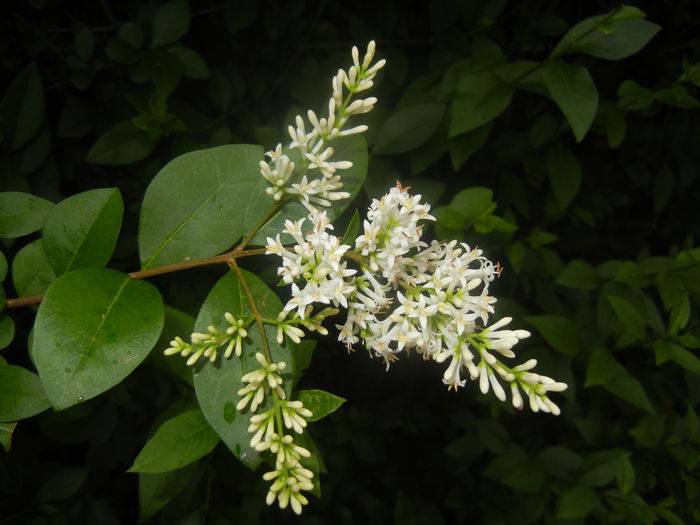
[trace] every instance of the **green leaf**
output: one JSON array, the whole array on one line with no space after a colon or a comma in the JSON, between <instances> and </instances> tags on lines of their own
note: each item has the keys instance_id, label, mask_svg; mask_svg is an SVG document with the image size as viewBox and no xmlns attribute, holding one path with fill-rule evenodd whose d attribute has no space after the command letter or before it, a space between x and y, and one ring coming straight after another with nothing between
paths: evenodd
<instances>
[{"instance_id":1,"label":"green leaf","mask_svg":"<svg viewBox=\"0 0 700 525\"><path fill-rule=\"evenodd\" d=\"M461 191L454 196L449 206L466 217L474 217L484 212L493 207L493 192L490 188L475 186Z\"/></svg>"},{"instance_id":2,"label":"green leaf","mask_svg":"<svg viewBox=\"0 0 700 525\"><path fill-rule=\"evenodd\" d=\"M645 46L661 28L655 24L641 19L646 15L636 7L620 7L609 14L591 17L580 22L573 27L564 35L551 54L552 58L572 53L582 53L609 60L619 60L635 54Z\"/></svg>"},{"instance_id":3,"label":"green leaf","mask_svg":"<svg viewBox=\"0 0 700 525\"><path fill-rule=\"evenodd\" d=\"M700 359L694 353L679 345L670 341L658 340L653 344L656 360L656 364L659 365L671 360L688 371L700 376Z\"/></svg>"},{"instance_id":4,"label":"green leaf","mask_svg":"<svg viewBox=\"0 0 700 525\"><path fill-rule=\"evenodd\" d=\"M449 149L451 162L454 170L459 170L472 155L482 148L489 136L493 127L493 122L468 132L449 139Z\"/></svg>"},{"instance_id":5,"label":"green leaf","mask_svg":"<svg viewBox=\"0 0 700 525\"><path fill-rule=\"evenodd\" d=\"M0 367L0 421L15 421L31 417L49 408L51 404L44 393L39 376L28 370L18 366L9 365Z\"/></svg>"},{"instance_id":6,"label":"green leaf","mask_svg":"<svg viewBox=\"0 0 700 525\"><path fill-rule=\"evenodd\" d=\"M147 189L141 210L138 242L143 269L216 255L231 247L241 237L243 230L243 215L247 205L254 198L251 193L261 178L259 171L259 163L263 155L262 147L246 145L229 145L185 154L168 163L156 176Z\"/></svg>"},{"instance_id":7,"label":"green leaf","mask_svg":"<svg viewBox=\"0 0 700 525\"><path fill-rule=\"evenodd\" d=\"M321 419L332 413L340 407L346 400L343 398L322 390L314 389L310 390L302 390L297 393L297 397L304 405L308 409L314 414L308 421L313 422Z\"/></svg>"},{"instance_id":8,"label":"green leaf","mask_svg":"<svg viewBox=\"0 0 700 525\"><path fill-rule=\"evenodd\" d=\"M615 295L607 294L605 297L610 304L617 317L628 332L641 340L644 336L646 324L642 315L632 303L625 299Z\"/></svg>"},{"instance_id":9,"label":"green leaf","mask_svg":"<svg viewBox=\"0 0 700 525\"><path fill-rule=\"evenodd\" d=\"M333 222L352 202L362 189L367 175L368 154L365 139L358 134L333 140L334 153L331 160L349 160L354 164L350 169L342 170L343 191L350 192L350 197L342 201L336 201L328 212L329 221ZM266 192L269 183L259 175L259 168L258 161L262 158L262 154L255 166L256 180L254 189L246 197L244 227L244 232L248 233L258 224L275 203ZM308 215L308 210L296 201L292 201L270 219L251 241L251 245L264 245L268 236L273 237L284 229L285 220L297 220Z\"/></svg>"},{"instance_id":10,"label":"green leaf","mask_svg":"<svg viewBox=\"0 0 700 525\"><path fill-rule=\"evenodd\" d=\"M653 414L654 410L640 382L625 369L613 356L607 349L599 348L592 352L589 358L585 383L585 387L600 385L604 386L606 390L645 411Z\"/></svg>"},{"instance_id":11,"label":"green leaf","mask_svg":"<svg viewBox=\"0 0 700 525\"><path fill-rule=\"evenodd\" d=\"M579 484L591 487L598 487L606 485L616 478L618 470L618 459L621 451L612 449L614 450L603 450L595 451L585 458L580 467L578 479Z\"/></svg>"},{"instance_id":12,"label":"green leaf","mask_svg":"<svg viewBox=\"0 0 700 525\"><path fill-rule=\"evenodd\" d=\"M654 507L654 511L664 520L671 525L686 525L686 522L671 510L665 507L659 506Z\"/></svg>"},{"instance_id":13,"label":"green leaf","mask_svg":"<svg viewBox=\"0 0 700 525\"><path fill-rule=\"evenodd\" d=\"M585 261L576 259L570 262L560 273L556 280L556 284L572 288L583 290L590 290L599 286L600 280L595 270L590 264Z\"/></svg>"},{"instance_id":14,"label":"green leaf","mask_svg":"<svg viewBox=\"0 0 700 525\"><path fill-rule=\"evenodd\" d=\"M210 453L219 441L219 437L207 422L200 409L196 409L184 412L164 422L146 444L136 458L128 471L133 472L156 473L174 470L184 466Z\"/></svg>"},{"instance_id":15,"label":"green leaf","mask_svg":"<svg viewBox=\"0 0 700 525\"><path fill-rule=\"evenodd\" d=\"M194 374L194 384L198 401L206 419L240 461L250 468L255 469L262 461L261 454L249 446L251 436L248 432L250 413L238 413L235 407L239 400L237 391L241 386L241 376L260 367L254 356L258 352L264 352L257 325L251 325L248 331L249 335L244 344L242 358L232 357L228 359L221 357L213 363L204 363ZM195 331L205 331L210 324L222 330L228 326L223 315L228 311L236 317L248 316L251 312L245 293L236 275L230 272L219 280L208 295L200 310L195 326ZM244 276L261 314L268 318L275 318L282 308L281 300L263 281L253 274L243 271ZM274 362L287 362L287 367L282 375L286 388L295 374L295 364L290 346L276 344L276 328L267 326L265 331Z\"/></svg>"},{"instance_id":16,"label":"green leaf","mask_svg":"<svg viewBox=\"0 0 700 525\"><path fill-rule=\"evenodd\" d=\"M209 68L201 55L195 50L182 46L167 48L167 52L171 54L179 61L182 68L182 75L188 78L199 79L209 78L211 74Z\"/></svg>"},{"instance_id":17,"label":"green leaf","mask_svg":"<svg viewBox=\"0 0 700 525\"><path fill-rule=\"evenodd\" d=\"M56 276L44 252L42 239L39 239L26 245L16 254L12 264L12 273L13 283L18 294L20 297L38 295L44 293L50 284L55 280Z\"/></svg>"},{"instance_id":18,"label":"green leaf","mask_svg":"<svg viewBox=\"0 0 700 525\"><path fill-rule=\"evenodd\" d=\"M457 231L466 228L469 219L461 213L450 206L442 206L431 210L431 214L436 218L438 224L446 228Z\"/></svg>"},{"instance_id":19,"label":"green leaf","mask_svg":"<svg viewBox=\"0 0 700 525\"><path fill-rule=\"evenodd\" d=\"M630 454L627 450L620 453L618 460L617 483L618 488L622 494L627 495L634 488L635 480L635 473L634 468L630 459Z\"/></svg>"},{"instance_id":20,"label":"green leaf","mask_svg":"<svg viewBox=\"0 0 700 525\"><path fill-rule=\"evenodd\" d=\"M40 130L43 122L44 108L44 92L40 73L36 63L32 62L17 75L8 88L0 104L0 137L4 137L10 151L16 150L28 143Z\"/></svg>"},{"instance_id":21,"label":"green leaf","mask_svg":"<svg viewBox=\"0 0 700 525\"><path fill-rule=\"evenodd\" d=\"M373 153L382 154L389 154L404 153L415 149L424 144L440 126L445 110L444 104L436 103L425 103L396 110L382 126L378 131Z\"/></svg>"},{"instance_id":22,"label":"green leaf","mask_svg":"<svg viewBox=\"0 0 700 525\"><path fill-rule=\"evenodd\" d=\"M511 232L517 230L517 226L495 215L487 214L486 215L477 217L474 221L474 230L479 233L488 233L492 231L498 231Z\"/></svg>"},{"instance_id":23,"label":"green leaf","mask_svg":"<svg viewBox=\"0 0 700 525\"><path fill-rule=\"evenodd\" d=\"M118 34L121 39L136 48L140 48L143 43L144 36L144 32L141 26L133 22L128 22L120 25Z\"/></svg>"},{"instance_id":24,"label":"green leaf","mask_svg":"<svg viewBox=\"0 0 700 525\"><path fill-rule=\"evenodd\" d=\"M157 289L146 281L131 279L128 275L108 269L79 269L62 275L49 287L38 311L34 332L34 359L47 394L55 408L62 409L96 396L117 384L130 374L147 355L157 340L163 325L163 304Z\"/></svg>"},{"instance_id":25,"label":"green leaf","mask_svg":"<svg viewBox=\"0 0 700 525\"><path fill-rule=\"evenodd\" d=\"M46 216L54 205L51 201L26 193L18 192L4 192L0 194L0 238L15 238L30 234L42 228Z\"/></svg>"},{"instance_id":26,"label":"green leaf","mask_svg":"<svg viewBox=\"0 0 700 525\"><path fill-rule=\"evenodd\" d=\"M0 422L0 444L2 445L6 452L9 452L11 445L12 436L17 425L17 422Z\"/></svg>"},{"instance_id":27,"label":"green leaf","mask_svg":"<svg viewBox=\"0 0 700 525\"><path fill-rule=\"evenodd\" d=\"M347 228L340 241L340 244L348 244L352 246L354 245L354 242L358 235L360 230L360 220L357 208L354 212L352 217L348 224Z\"/></svg>"},{"instance_id":28,"label":"green leaf","mask_svg":"<svg viewBox=\"0 0 700 525\"><path fill-rule=\"evenodd\" d=\"M105 50L106 56L116 63L124 65L128 64L132 64L139 61L141 54L138 48L122 37L114 37L107 44Z\"/></svg>"},{"instance_id":29,"label":"green leaf","mask_svg":"<svg viewBox=\"0 0 700 525\"><path fill-rule=\"evenodd\" d=\"M558 502L557 509L556 518L563 519L574 519L583 517L589 514L590 512L598 502L598 498L594 491L587 487L577 486L567 490L561 494Z\"/></svg>"},{"instance_id":30,"label":"green leaf","mask_svg":"<svg viewBox=\"0 0 700 525\"><path fill-rule=\"evenodd\" d=\"M152 49L146 53L143 59L143 64L149 77L158 91L159 95L165 98L169 96L175 89L181 80L182 70L179 60L173 55L161 49Z\"/></svg>"},{"instance_id":31,"label":"green leaf","mask_svg":"<svg viewBox=\"0 0 700 525\"><path fill-rule=\"evenodd\" d=\"M477 129L493 120L506 110L510 103L515 87L505 83L493 72L486 71L463 75L457 87L453 103L449 132L449 136L453 137Z\"/></svg>"},{"instance_id":32,"label":"green leaf","mask_svg":"<svg viewBox=\"0 0 700 525\"><path fill-rule=\"evenodd\" d=\"M117 123L106 131L91 148L85 158L85 162L104 165L125 165L134 163L144 159L155 149L156 142L152 141L145 132L133 125L132 121L128 120Z\"/></svg>"},{"instance_id":33,"label":"green leaf","mask_svg":"<svg viewBox=\"0 0 700 525\"><path fill-rule=\"evenodd\" d=\"M547 156L548 177L557 202L561 209L565 209L570 203L579 191L582 179L581 168L578 160L571 150L561 143L557 142L549 148Z\"/></svg>"},{"instance_id":34,"label":"green leaf","mask_svg":"<svg viewBox=\"0 0 700 525\"><path fill-rule=\"evenodd\" d=\"M115 188L91 190L72 196L56 205L47 216L43 234L43 245L45 253L56 274L60 275L73 269L88 267L103 267L109 260L114 250L121 225L123 210L123 204L119 190Z\"/></svg>"},{"instance_id":35,"label":"green leaf","mask_svg":"<svg viewBox=\"0 0 700 525\"><path fill-rule=\"evenodd\" d=\"M152 48L166 45L175 42L185 35L189 31L190 25L190 8L187 0L172 0L159 6L154 16Z\"/></svg>"},{"instance_id":36,"label":"green leaf","mask_svg":"<svg viewBox=\"0 0 700 525\"><path fill-rule=\"evenodd\" d=\"M545 472L559 479L567 479L570 474L578 469L582 460L580 455L570 449L560 445L555 445L546 448L537 454L535 461L537 461Z\"/></svg>"},{"instance_id":37,"label":"green leaf","mask_svg":"<svg viewBox=\"0 0 700 525\"><path fill-rule=\"evenodd\" d=\"M583 140L592 123L598 109L598 93L595 85L587 69L582 66L569 64L561 61L551 61L544 64L542 71L542 77L545 85L551 97L560 109L571 127L577 142Z\"/></svg>"},{"instance_id":38,"label":"green leaf","mask_svg":"<svg viewBox=\"0 0 700 525\"><path fill-rule=\"evenodd\" d=\"M537 316L529 316L525 317L526 322L534 326L546 341L556 350L567 355L576 355L579 351L579 341L580 337L578 329L568 318L562 316L552 315L541 315Z\"/></svg>"},{"instance_id":39,"label":"green leaf","mask_svg":"<svg viewBox=\"0 0 700 525\"><path fill-rule=\"evenodd\" d=\"M164 507L186 488L190 484L197 479L198 468L199 462L194 462L181 468L156 474L144 473L139 473L139 522L141 523L149 519Z\"/></svg>"},{"instance_id":40,"label":"green leaf","mask_svg":"<svg viewBox=\"0 0 700 525\"><path fill-rule=\"evenodd\" d=\"M4 253L0 252L0 282L4 281L7 275L8 265L8 263Z\"/></svg>"},{"instance_id":41,"label":"green leaf","mask_svg":"<svg viewBox=\"0 0 700 525\"><path fill-rule=\"evenodd\" d=\"M92 31L89 27L83 26L75 33L73 41L73 46L77 55L83 62L87 62L89 60L93 53L95 45L95 39Z\"/></svg>"},{"instance_id":42,"label":"green leaf","mask_svg":"<svg viewBox=\"0 0 700 525\"><path fill-rule=\"evenodd\" d=\"M668 333L674 335L678 334L679 331L686 327L690 317L690 300L686 291L681 297L675 305L671 309L668 327Z\"/></svg>"},{"instance_id":43,"label":"green leaf","mask_svg":"<svg viewBox=\"0 0 700 525\"><path fill-rule=\"evenodd\" d=\"M14 338L15 332L15 325L13 319L8 315L0 316L0 350L8 347Z\"/></svg>"}]
</instances>

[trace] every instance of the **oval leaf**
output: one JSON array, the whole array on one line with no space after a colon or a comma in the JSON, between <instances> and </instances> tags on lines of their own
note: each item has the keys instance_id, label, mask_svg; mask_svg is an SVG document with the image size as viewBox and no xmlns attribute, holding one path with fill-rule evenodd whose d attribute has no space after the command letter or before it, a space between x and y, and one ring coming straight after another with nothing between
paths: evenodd
<instances>
[{"instance_id":1,"label":"oval leaf","mask_svg":"<svg viewBox=\"0 0 700 525\"><path fill-rule=\"evenodd\" d=\"M15 421L33 416L49 408L51 404L44 392L39 376L24 368L17 366L7 365L9 366L0 366L0 421Z\"/></svg>"},{"instance_id":2,"label":"oval leaf","mask_svg":"<svg viewBox=\"0 0 700 525\"><path fill-rule=\"evenodd\" d=\"M513 85L504 83L499 77L492 72L488 71L464 75L458 85L454 100L449 131L449 136L453 137L479 128L496 118L508 108L515 88Z\"/></svg>"},{"instance_id":3,"label":"oval leaf","mask_svg":"<svg viewBox=\"0 0 700 525\"><path fill-rule=\"evenodd\" d=\"M159 473L174 470L184 466L206 455L213 450L220 438L207 422L204 417L201 410L197 409L184 412L164 422L146 444L138 455L128 472Z\"/></svg>"},{"instance_id":4,"label":"oval leaf","mask_svg":"<svg viewBox=\"0 0 700 525\"><path fill-rule=\"evenodd\" d=\"M125 165L134 163L145 158L152 152L156 145L145 132L133 125L131 121L124 121L116 124L110 128L100 137L87 154L85 161L90 163L104 165Z\"/></svg>"},{"instance_id":5,"label":"oval leaf","mask_svg":"<svg viewBox=\"0 0 700 525\"><path fill-rule=\"evenodd\" d=\"M552 57L572 53L582 53L609 60L619 60L635 54L645 46L661 28L656 24L640 19L645 16L643 12L632 6L622 6L611 13L588 18L573 26L562 38L552 53Z\"/></svg>"},{"instance_id":6,"label":"oval leaf","mask_svg":"<svg viewBox=\"0 0 700 525\"><path fill-rule=\"evenodd\" d=\"M394 112L379 130L373 153L389 154L404 153L417 148L425 143L441 124L445 109L445 105L438 103L426 103L400 109Z\"/></svg>"},{"instance_id":7,"label":"oval leaf","mask_svg":"<svg viewBox=\"0 0 700 525\"><path fill-rule=\"evenodd\" d=\"M43 241L40 239L26 245L18 252L13 260L12 267L12 273L13 283L19 296L30 296L42 294L55 279L56 276L47 258L43 249Z\"/></svg>"},{"instance_id":8,"label":"oval leaf","mask_svg":"<svg viewBox=\"0 0 700 525\"><path fill-rule=\"evenodd\" d=\"M3 136L9 138L10 151L14 151L29 142L39 131L43 122L44 106L44 94L41 76L37 64L33 62L24 68L11 83L0 104L0 130Z\"/></svg>"},{"instance_id":9,"label":"oval leaf","mask_svg":"<svg viewBox=\"0 0 700 525\"><path fill-rule=\"evenodd\" d=\"M554 315L525 316L526 321L536 328L546 341L556 350L564 354L571 355L575 355L579 350L579 332L575 325L566 317Z\"/></svg>"},{"instance_id":10,"label":"oval leaf","mask_svg":"<svg viewBox=\"0 0 700 525\"><path fill-rule=\"evenodd\" d=\"M228 145L205 150L188 153L173 160L160 171L150 184L145 195L141 213L139 231L139 250L143 269L215 255L231 247L243 232L243 215L254 187L261 177L259 173L259 162L263 156L262 147L249 145Z\"/></svg>"},{"instance_id":11,"label":"oval leaf","mask_svg":"<svg viewBox=\"0 0 700 525\"><path fill-rule=\"evenodd\" d=\"M60 275L73 269L88 267L103 267L109 260L113 252L120 229L123 211L123 204L118 188L92 190L75 195L61 202L53 208L47 217L43 233L44 250L48 259L56 274Z\"/></svg>"},{"instance_id":12,"label":"oval leaf","mask_svg":"<svg viewBox=\"0 0 700 525\"><path fill-rule=\"evenodd\" d=\"M580 189L582 177L580 164L578 160L571 150L561 143L555 143L550 147L547 157L548 177L557 202L562 209L565 209L576 195Z\"/></svg>"},{"instance_id":13,"label":"oval leaf","mask_svg":"<svg viewBox=\"0 0 700 525\"><path fill-rule=\"evenodd\" d=\"M236 393L241 386L241 377L246 373L260 367L254 357L256 352L262 352L262 345L257 325L253 325L248 329L249 335L244 345L242 358L233 357L226 359L220 356L214 363L204 363L194 376L195 391L201 408L207 420L224 442L244 464L255 469L261 462L260 454L248 445L252 436L247 432L250 414L240 413L234 408L240 398ZM224 330L228 325L223 318L226 311L237 317L250 315L250 309L245 293L234 273L229 273L220 279L210 292L199 313L195 326L195 331L206 331L209 324ZM281 300L262 280L248 272L242 272L262 315L269 318L275 318L282 308ZM275 327L266 327L266 334L273 360L287 362L287 367L282 375L287 389L295 371L295 366L290 345L277 345Z\"/></svg>"},{"instance_id":14,"label":"oval leaf","mask_svg":"<svg viewBox=\"0 0 700 525\"><path fill-rule=\"evenodd\" d=\"M153 33L153 39L152 46L155 47L166 45L176 41L186 34L189 30L190 26L190 8L187 0L172 0L161 5L157 10L154 16Z\"/></svg>"},{"instance_id":15,"label":"oval leaf","mask_svg":"<svg viewBox=\"0 0 700 525\"><path fill-rule=\"evenodd\" d=\"M582 66L569 64L561 61L551 61L544 64L542 77L551 97L558 106L571 126L577 142L583 140L594 119L598 106L598 93L595 85L587 69Z\"/></svg>"},{"instance_id":16,"label":"oval leaf","mask_svg":"<svg viewBox=\"0 0 700 525\"><path fill-rule=\"evenodd\" d=\"M117 384L130 374L147 355L157 340L163 325L164 314L162 300L156 288L147 282L133 279L117 271L106 269L81 269L64 274L49 287L39 309L35 326L33 349L35 362L48 397L56 408L62 409L96 396Z\"/></svg>"},{"instance_id":17,"label":"oval leaf","mask_svg":"<svg viewBox=\"0 0 700 525\"><path fill-rule=\"evenodd\" d=\"M27 193L17 192L4 192L0 194L0 238L15 238L30 234L42 228L46 216L54 205L53 203L47 200Z\"/></svg>"},{"instance_id":18,"label":"oval leaf","mask_svg":"<svg viewBox=\"0 0 700 525\"><path fill-rule=\"evenodd\" d=\"M313 415L307 420L311 422L319 420L337 410L346 400L343 398L322 390L313 389L311 390L302 390L297 393L297 398L303 403L305 408L309 409Z\"/></svg>"}]
</instances>

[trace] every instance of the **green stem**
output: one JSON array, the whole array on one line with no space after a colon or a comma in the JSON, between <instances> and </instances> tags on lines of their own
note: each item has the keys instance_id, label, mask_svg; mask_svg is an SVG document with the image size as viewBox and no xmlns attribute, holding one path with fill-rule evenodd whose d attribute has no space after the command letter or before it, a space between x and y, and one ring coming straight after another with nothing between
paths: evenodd
<instances>
[{"instance_id":1,"label":"green stem","mask_svg":"<svg viewBox=\"0 0 700 525\"><path fill-rule=\"evenodd\" d=\"M273 363L272 358L264 327L264 320L258 309L254 298L246 280L242 272L235 259L226 262L229 266L236 274L245 294L253 315L260 331L263 350L265 356L269 363Z\"/></svg>"},{"instance_id":2,"label":"green stem","mask_svg":"<svg viewBox=\"0 0 700 525\"><path fill-rule=\"evenodd\" d=\"M261 336L261 342L264 354L269 363L274 363L265 331L265 320L260 313L252 293L244 276L235 259L228 262L229 265L236 274L245 294L251 310L259 329ZM273 400L273 406L275 414L275 420L277 432L280 437L284 436L284 429L281 412L280 401L279 397L276 391L272 388L271 392Z\"/></svg>"}]
</instances>

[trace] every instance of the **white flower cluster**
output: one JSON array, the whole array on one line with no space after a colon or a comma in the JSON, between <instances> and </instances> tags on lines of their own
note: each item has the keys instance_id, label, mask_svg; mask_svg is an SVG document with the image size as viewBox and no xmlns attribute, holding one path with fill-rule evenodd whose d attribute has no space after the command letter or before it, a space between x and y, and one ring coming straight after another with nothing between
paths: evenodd
<instances>
[{"instance_id":1,"label":"white flower cluster","mask_svg":"<svg viewBox=\"0 0 700 525\"><path fill-rule=\"evenodd\" d=\"M349 193L340 191L343 185L337 170L349 169L353 164L349 161L330 161L334 151L329 143L336 138L366 131L367 125L360 125L347 129L343 129L351 116L370 112L377 100L374 96L352 101L356 94L371 88L376 74L387 62L383 59L372 64L376 47L373 40L369 45L361 63L357 46L352 49L353 65L346 71L340 69L332 81L332 95L328 103L328 117L319 117L310 109L307 113L308 125L302 116L296 116L295 126L289 126L290 143L286 149L298 152L300 166L296 166L280 144L272 151L267 152L268 161L260 161L261 175L272 185L266 190L277 202L287 194L298 198L311 212L315 205L329 207L333 201L349 197ZM318 174L312 174L311 170L318 170Z\"/></svg>"},{"instance_id":2,"label":"white flower cluster","mask_svg":"<svg viewBox=\"0 0 700 525\"><path fill-rule=\"evenodd\" d=\"M307 425L307 419L313 415L299 400L288 401L282 387L283 381L278 373L286 368L285 362L273 363L268 361L262 353L256 353L255 358L262 367L244 375L241 379L246 386L237 392L241 399L236 406L237 410L243 410L248 406L252 414L247 432L254 433L250 443L251 447L260 452L270 450L275 456L275 469L263 475L263 480L272 481L266 499L267 504L272 504L276 499L281 509L290 505L295 514L301 514L302 508L309 500L300 492L313 490L313 473L301 465L301 457L310 457L310 452L305 448L295 444L293 436L284 432L285 428L301 434ZM272 407L261 413L255 413L264 403L267 396L272 396Z\"/></svg>"},{"instance_id":3,"label":"white flower cluster","mask_svg":"<svg viewBox=\"0 0 700 525\"><path fill-rule=\"evenodd\" d=\"M252 322L253 318L239 319L235 318L231 313L226 312L224 316L229 325L224 334L211 324L208 328L208 333L192 333L189 344L178 336L170 342L170 347L163 352L166 356L178 354L188 358L187 365L193 365L203 356L213 362L216 358L218 349L227 344L223 357L228 358L234 353L239 358L242 353L242 341L247 335L246 327Z\"/></svg>"},{"instance_id":4,"label":"white flower cluster","mask_svg":"<svg viewBox=\"0 0 700 525\"><path fill-rule=\"evenodd\" d=\"M523 408L521 389L528 395L531 409L559 414L559 409L547 396L547 392L564 390L567 385L527 371L534 365L531 360L519 367L508 368L494 354L510 358L515 356L512 348L520 340L530 335L528 331L501 329L512 320L507 317L487 327L496 299L488 294L489 284L501 271L478 250L456 242L428 244L421 240L421 220L435 220L429 213L430 205L420 203L420 195L411 195L399 185L382 198L372 202L364 224L364 231L355 241L354 250L326 231L332 228L323 212L313 211L308 215L314 229L303 235L301 228L304 220L286 223L286 232L296 243L291 249L284 247L279 238L268 238L267 253L279 255L283 260L278 272L286 283L292 283L292 297L285 306L284 311L297 310L294 320L301 326L305 318L313 317L311 304L318 303L347 308L346 321L339 328L339 339L349 347L359 342L385 360L387 369L402 351L413 349L425 358L441 362L450 361L442 379L451 388L464 387L465 381L461 375L465 368L471 379L478 380L482 392L486 393L491 388L499 399L505 400L505 392L499 381L506 381L511 387L513 406ZM348 259L357 262L360 271L348 267Z\"/></svg>"}]
</instances>

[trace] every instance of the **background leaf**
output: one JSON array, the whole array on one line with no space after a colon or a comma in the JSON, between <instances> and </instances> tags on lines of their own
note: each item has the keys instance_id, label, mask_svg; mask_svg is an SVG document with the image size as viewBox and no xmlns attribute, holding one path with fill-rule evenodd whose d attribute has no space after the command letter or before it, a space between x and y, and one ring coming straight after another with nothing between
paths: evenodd
<instances>
[{"instance_id":1,"label":"background leaf","mask_svg":"<svg viewBox=\"0 0 700 525\"><path fill-rule=\"evenodd\" d=\"M75 195L61 202L53 208L46 218L46 223L43 233L43 245L46 255L56 274L60 275L73 269L88 267L102 267L109 261L115 246L121 225L123 205L119 190L115 188L93 190Z\"/></svg>"},{"instance_id":2,"label":"background leaf","mask_svg":"<svg viewBox=\"0 0 700 525\"><path fill-rule=\"evenodd\" d=\"M598 91L587 69L582 66L570 64L560 61L551 61L545 63L542 70L542 77L549 94L565 116L573 131L577 142L582 141L589 129L597 112L598 104Z\"/></svg>"},{"instance_id":3,"label":"background leaf","mask_svg":"<svg viewBox=\"0 0 700 525\"><path fill-rule=\"evenodd\" d=\"M460 79L453 105L449 132L449 136L453 137L479 128L491 121L505 111L509 105L514 91L514 86L504 83L498 76L491 72L480 72L465 75Z\"/></svg>"},{"instance_id":4,"label":"background leaf","mask_svg":"<svg viewBox=\"0 0 700 525\"><path fill-rule=\"evenodd\" d=\"M153 29L153 38L152 47L157 47L172 43L178 40L182 37L189 31L190 23L190 8L187 0L171 0L159 6L154 16Z\"/></svg>"},{"instance_id":5,"label":"background leaf","mask_svg":"<svg viewBox=\"0 0 700 525\"><path fill-rule=\"evenodd\" d=\"M53 203L47 200L27 193L17 192L4 192L0 194L0 238L15 238L30 234L42 228L46 216L54 205Z\"/></svg>"},{"instance_id":6,"label":"background leaf","mask_svg":"<svg viewBox=\"0 0 700 525\"><path fill-rule=\"evenodd\" d=\"M581 167L577 158L567 147L560 143L555 143L550 147L547 157L548 177L556 199L559 205L562 209L566 208L579 191L582 180L582 176Z\"/></svg>"},{"instance_id":7,"label":"background leaf","mask_svg":"<svg viewBox=\"0 0 700 525\"><path fill-rule=\"evenodd\" d=\"M156 144L145 132L138 128L130 121L124 121L115 124L102 134L86 155L85 161L90 163L104 165L125 165L134 163L144 159L154 150Z\"/></svg>"},{"instance_id":8,"label":"background leaf","mask_svg":"<svg viewBox=\"0 0 700 525\"><path fill-rule=\"evenodd\" d=\"M576 355L579 351L579 341L580 335L577 327L566 317L554 315L540 315L538 316L528 316L524 319L536 328L546 341L556 350L564 354L571 355Z\"/></svg>"},{"instance_id":9,"label":"background leaf","mask_svg":"<svg viewBox=\"0 0 700 525\"><path fill-rule=\"evenodd\" d=\"M23 69L12 82L8 88L0 104L0 129L8 144L11 151L18 149L30 141L39 131L43 122L44 108L44 96L41 75L36 63L32 62Z\"/></svg>"},{"instance_id":10,"label":"background leaf","mask_svg":"<svg viewBox=\"0 0 700 525\"><path fill-rule=\"evenodd\" d=\"M0 421L15 421L33 416L49 408L51 404L44 393L39 376L28 370L19 366L8 365L0 367Z\"/></svg>"},{"instance_id":11,"label":"background leaf","mask_svg":"<svg viewBox=\"0 0 700 525\"><path fill-rule=\"evenodd\" d=\"M372 153L387 154L404 153L417 148L426 142L441 124L445 109L444 104L436 103L426 103L399 109L384 123L377 133L377 139Z\"/></svg>"},{"instance_id":12,"label":"background leaf","mask_svg":"<svg viewBox=\"0 0 700 525\"><path fill-rule=\"evenodd\" d=\"M139 521L142 522L147 520L153 516L185 489L189 485L193 482L197 481L198 463L195 462L178 469L156 474L139 473Z\"/></svg>"},{"instance_id":13,"label":"background leaf","mask_svg":"<svg viewBox=\"0 0 700 525\"><path fill-rule=\"evenodd\" d=\"M61 276L49 287L38 311L34 335L34 359L47 394L55 408L62 409L96 396L117 384L130 374L147 355L158 338L163 325L163 305L157 289L147 282L130 278L126 275L109 269L78 269Z\"/></svg>"},{"instance_id":14,"label":"background leaf","mask_svg":"<svg viewBox=\"0 0 700 525\"><path fill-rule=\"evenodd\" d=\"M207 422L204 417L201 410L197 409L184 412L164 422L146 444L137 457L129 470L130 472L159 473L178 469L206 455L213 450L220 438Z\"/></svg>"},{"instance_id":15,"label":"background leaf","mask_svg":"<svg viewBox=\"0 0 700 525\"><path fill-rule=\"evenodd\" d=\"M185 154L173 160L158 173L147 189L142 208L139 229L139 250L143 269L216 255L231 247L244 231L243 214L255 185L261 177L259 173L259 162L264 155L261 147L247 145L230 145Z\"/></svg>"},{"instance_id":16,"label":"background leaf","mask_svg":"<svg viewBox=\"0 0 700 525\"><path fill-rule=\"evenodd\" d=\"M308 421L316 421L332 413L340 407L346 400L331 393L316 389L301 390L297 393L297 397L304 405L308 409L314 414Z\"/></svg>"},{"instance_id":17,"label":"background leaf","mask_svg":"<svg viewBox=\"0 0 700 525\"><path fill-rule=\"evenodd\" d=\"M43 249L43 241L40 239L26 245L18 252L13 260L12 269L13 284L19 296L32 296L42 294L55 279L56 276L47 258Z\"/></svg>"},{"instance_id":18,"label":"background leaf","mask_svg":"<svg viewBox=\"0 0 700 525\"><path fill-rule=\"evenodd\" d=\"M588 487L577 486L570 489L563 493L559 499L556 517L560 519L569 519L580 518L587 515L598 501L597 495Z\"/></svg>"},{"instance_id":19,"label":"background leaf","mask_svg":"<svg viewBox=\"0 0 700 525\"><path fill-rule=\"evenodd\" d=\"M601 15L589 18L578 23L567 32L557 45L551 56L559 56L569 53L583 53L596 57L611 60L620 60L636 53L648 44L653 37L661 28L656 24L640 19L645 16L643 12L633 6L624 6L607 15Z\"/></svg>"}]
</instances>

